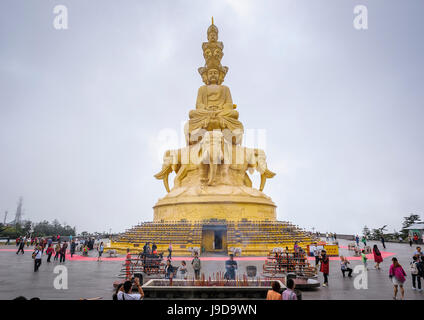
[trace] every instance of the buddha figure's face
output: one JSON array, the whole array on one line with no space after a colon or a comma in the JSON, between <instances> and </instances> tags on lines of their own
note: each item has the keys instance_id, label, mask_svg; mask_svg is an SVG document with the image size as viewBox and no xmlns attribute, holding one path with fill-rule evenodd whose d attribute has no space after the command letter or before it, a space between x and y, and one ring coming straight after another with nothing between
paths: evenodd
<instances>
[{"instance_id":1,"label":"buddha figure's face","mask_svg":"<svg viewBox=\"0 0 424 320\"><path fill-rule=\"evenodd\" d=\"M208 69L207 75L208 83L211 84L217 84L218 82L219 77L219 73L217 69L210 69L209 71Z\"/></svg>"},{"instance_id":2,"label":"buddha figure's face","mask_svg":"<svg viewBox=\"0 0 424 320\"><path fill-rule=\"evenodd\" d=\"M212 31L212 33L211 31L208 35L208 41L212 42L216 42L218 37L217 33Z\"/></svg>"}]
</instances>

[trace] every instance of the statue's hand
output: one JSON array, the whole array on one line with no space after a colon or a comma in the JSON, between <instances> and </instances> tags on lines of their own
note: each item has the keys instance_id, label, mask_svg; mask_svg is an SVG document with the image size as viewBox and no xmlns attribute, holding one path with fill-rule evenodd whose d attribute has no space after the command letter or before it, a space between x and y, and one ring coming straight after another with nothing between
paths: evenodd
<instances>
[{"instance_id":1,"label":"statue's hand","mask_svg":"<svg viewBox=\"0 0 424 320\"><path fill-rule=\"evenodd\" d=\"M220 107L218 106L208 106L206 109L209 111L216 111L220 109Z\"/></svg>"}]
</instances>

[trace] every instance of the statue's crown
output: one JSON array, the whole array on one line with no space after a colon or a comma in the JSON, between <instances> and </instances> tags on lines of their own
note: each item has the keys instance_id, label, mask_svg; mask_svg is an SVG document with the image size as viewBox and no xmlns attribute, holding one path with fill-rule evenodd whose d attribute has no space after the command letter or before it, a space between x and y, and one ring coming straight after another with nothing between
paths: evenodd
<instances>
[{"instance_id":1,"label":"statue's crown","mask_svg":"<svg viewBox=\"0 0 424 320\"><path fill-rule=\"evenodd\" d=\"M205 66L198 69L199 72L202 77L203 82L207 83L207 71L211 69L215 69L219 71L219 79L218 83L221 84L224 80L226 74L229 68L221 65L221 60L223 56L223 43L218 41L218 28L214 25L212 16L212 23L207 30L208 43L207 41L202 44L203 56L205 60Z\"/></svg>"}]
</instances>

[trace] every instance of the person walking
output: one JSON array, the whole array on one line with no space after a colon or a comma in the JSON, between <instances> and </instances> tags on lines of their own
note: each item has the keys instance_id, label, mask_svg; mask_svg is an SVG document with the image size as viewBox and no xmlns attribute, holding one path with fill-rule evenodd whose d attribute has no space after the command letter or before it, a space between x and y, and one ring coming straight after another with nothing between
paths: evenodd
<instances>
[{"instance_id":1,"label":"person walking","mask_svg":"<svg viewBox=\"0 0 424 320\"><path fill-rule=\"evenodd\" d=\"M415 290L417 289L416 284L417 282L418 286L418 291L422 291L421 284L421 279L422 273L421 266L419 263L420 260L419 259L417 256L413 256L413 260L410 264L410 268L412 279L412 289Z\"/></svg>"},{"instance_id":2,"label":"person walking","mask_svg":"<svg viewBox=\"0 0 424 320\"><path fill-rule=\"evenodd\" d=\"M352 277L352 272L354 271L347 265L351 263L343 256L340 256L340 263L341 269L343 276L344 277L345 277L345 273L348 272L348 277Z\"/></svg>"},{"instance_id":3,"label":"person walking","mask_svg":"<svg viewBox=\"0 0 424 320\"><path fill-rule=\"evenodd\" d=\"M408 238L409 243L410 247L412 247L413 241L412 237L409 235Z\"/></svg>"},{"instance_id":4,"label":"person walking","mask_svg":"<svg viewBox=\"0 0 424 320\"><path fill-rule=\"evenodd\" d=\"M76 245L75 240L72 240L70 247L70 251L71 259L75 253L76 249Z\"/></svg>"},{"instance_id":5,"label":"person walking","mask_svg":"<svg viewBox=\"0 0 424 320\"><path fill-rule=\"evenodd\" d=\"M47 262L51 262L50 260L52 255L54 251L53 246L50 244L47 249L46 252L46 254L48 258L47 257Z\"/></svg>"},{"instance_id":6,"label":"person walking","mask_svg":"<svg viewBox=\"0 0 424 320\"><path fill-rule=\"evenodd\" d=\"M365 235L364 235L361 240L361 241L363 244L365 248L367 245L366 239L367 240Z\"/></svg>"},{"instance_id":7,"label":"person walking","mask_svg":"<svg viewBox=\"0 0 424 320\"><path fill-rule=\"evenodd\" d=\"M328 285L329 266L329 259L327 255L325 250L322 250L321 253L321 263L320 272L324 273L323 274L324 280L323 287L327 287Z\"/></svg>"},{"instance_id":8,"label":"person walking","mask_svg":"<svg viewBox=\"0 0 424 320\"><path fill-rule=\"evenodd\" d=\"M19 252L22 252L23 255L24 253L25 242L21 240L19 244L19 247L17 252L16 253L18 256Z\"/></svg>"},{"instance_id":9,"label":"person walking","mask_svg":"<svg viewBox=\"0 0 424 320\"><path fill-rule=\"evenodd\" d=\"M59 261L60 263L65 262L66 254L67 246L67 242L65 241L60 250L60 257Z\"/></svg>"},{"instance_id":10,"label":"person walking","mask_svg":"<svg viewBox=\"0 0 424 320\"><path fill-rule=\"evenodd\" d=\"M380 240L381 240L382 245L384 249L386 249L384 236L382 235Z\"/></svg>"},{"instance_id":11,"label":"person walking","mask_svg":"<svg viewBox=\"0 0 424 320\"><path fill-rule=\"evenodd\" d=\"M383 263L383 259L381 253L378 248L376 244L373 247L373 253L375 264L376 262L375 268L379 270L380 270L380 266L379 266L382 261Z\"/></svg>"},{"instance_id":12,"label":"person walking","mask_svg":"<svg viewBox=\"0 0 424 320\"><path fill-rule=\"evenodd\" d=\"M38 270L41 265L42 251L41 246L37 246L34 251L32 255L32 257L34 260L34 272L37 272Z\"/></svg>"},{"instance_id":13,"label":"person walking","mask_svg":"<svg viewBox=\"0 0 424 320\"><path fill-rule=\"evenodd\" d=\"M60 254L61 247L60 242L58 242L55 247L55 252L54 261L57 261Z\"/></svg>"},{"instance_id":14,"label":"person walking","mask_svg":"<svg viewBox=\"0 0 424 320\"><path fill-rule=\"evenodd\" d=\"M201 262L198 256L198 254L196 251L194 258L193 258L191 263L194 271L196 281L197 279L198 281L200 277L201 263Z\"/></svg>"},{"instance_id":15,"label":"person walking","mask_svg":"<svg viewBox=\"0 0 424 320\"><path fill-rule=\"evenodd\" d=\"M404 298L404 290L403 285L406 280L406 274L402 267L399 263L397 259L398 258L393 257L392 260L393 264L390 267L389 272L389 276L391 279L393 283L394 287L394 294L393 299L396 300L398 291L398 287L400 287L401 295L401 300L405 299Z\"/></svg>"},{"instance_id":16,"label":"person walking","mask_svg":"<svg viewBox=\"0 0 424 320\"><path fill-rule=\"evenodd\" d=\"M355 240L357 246L359 246L359 237L360 236L356 235Z\"/></svg>"},{"instance_id":17,"label":"person walking","mask_svg":"<svg viewBox=\"0 0 424 320\"><path fill-rule=\"evenodd\" d=\"M97 261L101 261L100 262L102 261L101 258L103 251L104 251L104 247L103 242L101 242L98 248L98 257Z\"/></svg>"},{"instance_id":18,"label":"person walking","mask_svg":"<svg viewBox=\"0 0 424 320\"><path fill-rule=\"evenodd\" d=\"M168 252L169 252L167 259L168 257L168 260L172 259L172 243L170 243L168 248Z\"/></svg>"},{"instance_id":19,"label":"person walking","mask_svg":"<svg viewBox=\"0 0 424 320\"><path fill-rule=\"evenodd\" d=\"M315 267L317 270L318 266L318 265L320 261L320 251L317 246L316 243L314 249L313 253L315 258Z\"/></svg>"},{"instance_id":20,"label":"person walking","mask_svg":"<svg viewBox=\"0 0 424 320\"><path fill-rule=\"evenodd\" d=\"M364 266L366 270L368 270L367 265L367 261L368 259L365 253L365 250L362 250L361 253L361 259Z\"/></svg>"}]
</instances>

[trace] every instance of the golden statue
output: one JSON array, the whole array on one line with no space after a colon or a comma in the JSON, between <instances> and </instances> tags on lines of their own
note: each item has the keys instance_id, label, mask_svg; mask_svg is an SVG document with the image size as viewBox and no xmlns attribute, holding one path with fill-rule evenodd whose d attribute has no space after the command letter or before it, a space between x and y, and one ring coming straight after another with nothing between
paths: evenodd
<instances>
[{"instance_id":1,"label":"golden statue","mask_svg":"<svg viewBox=\"0 0 424 320\"><path fill-rule=\"evenodd\" d=\"M218 28L213 24L208 28L207 33L208 42L202 44L203 55L205 59L205 66L198 69L203 81L206 84L199 88L196 103L196 109L189 112L189 117L188 140L193 142L190 135L200 129L205 129L209 131L216 129L222 130L227 129L239 135L243 135L243 125L238 121L239 113L235 110L236 106L233 103L229 87L221 85L229 68L221 66L221 60L223 56L223 43L218 41Z\"/></svg>"},{"instance_id":2,"label":"golden statue","mask_svg":"<svg viewBox=\"0 0 424 320\"><path fill-rule=\"evenodd\" d=\"M202 44L203 56L206 64L198 70L205 84L198 89L196 108L189 112L189 121L185 128L187 146L177 150L168 150L165 154L162 169L155 177L162 180L168 193L165 197L159 200L155 207L155 220L177 220L181 219L198 220L211 218L210 209L219 204L219 212L223 212L243 209L245 214L244 218L255 219L275 219L275 204L262 192L267 179L274 177L275 173L268 170L264 150L241 147L244 130L242 123L238 120L239 114L235 109L229 88L222 84L229 68L221 65L224 45L218 41L218 28L214 25L213 21L207 32L208 41ZM261 175L261 181L258 189L252 187L252 183L247 172L253 173L254 169ZM174 185L170 189L169 182L169 175L175 171ZM242 219L243 215L233 218Z\"/></svg>"}]
</instances>

